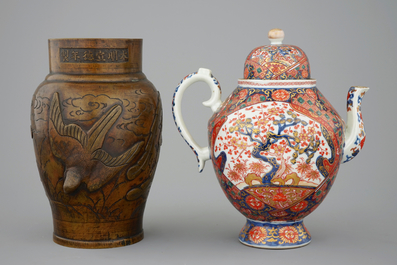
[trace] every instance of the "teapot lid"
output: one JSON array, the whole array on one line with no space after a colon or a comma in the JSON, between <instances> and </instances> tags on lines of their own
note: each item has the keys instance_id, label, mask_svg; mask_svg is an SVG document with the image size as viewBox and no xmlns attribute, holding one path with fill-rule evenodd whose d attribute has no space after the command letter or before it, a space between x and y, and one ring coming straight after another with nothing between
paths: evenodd
<instances>
[{"instance_id":1,"label":"teapot lid","mask_svg":"<svg viewBox=\"0 0 397 265\"><path fill-rule=\"evenodd\" d=\"M245 61L244 70L244 79L276 80L305 79L310 79L310 68L308 59L303 50L296 46L290 45L282 44L284 37L284 31L280 29L273 29L268 32L268 37L271 45L261 46L252 50Z\"/></svg>"}]
</instances>

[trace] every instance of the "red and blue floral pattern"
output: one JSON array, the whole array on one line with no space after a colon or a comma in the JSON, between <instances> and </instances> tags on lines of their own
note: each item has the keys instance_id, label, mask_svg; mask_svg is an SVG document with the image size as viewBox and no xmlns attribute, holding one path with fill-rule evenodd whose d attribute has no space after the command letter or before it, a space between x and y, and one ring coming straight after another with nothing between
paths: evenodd
<instances>
[{"instance_id":1,"label":"red and blue floral pattern","mask_svg":"<svg viewBox=\"0 0 397 265\"><path fill-rule=\"evenodd\" d=\"M325 197L332 185L338 171L341 158L341 150L344 141L342 121L337 113L315 86L272 88L259 88L242 85L238 87L209 121L209 136L211 155L216 174L223 190L235 208L253 222L290 222L292 225L288 232L277 229L278 240L273 242L265 239L269 234L269 229L265 227L248 229L245 236L239 238L246 244L255 244L272 247L276 245L290 246L304 244L310 241L310 236L306 234L306 240L296 239L285 235L295 235L292 232L303 218L312 212Z\"/></svg>"},{"instance_id":2,"label":"red and blue floral pattern","mask_svg":"<svg viewBox=\"0 0 397 265\"><path fill-rule=\"evenodd\" d=\"M269 45L256 48L247 56L244 67L244 78L247 79L278 80L303 79L310 79L310 68L308 59L305 53L299 47L291 45Z\"/></svg>"},{"instance_id":3,"label":"red and blue floral pattern","mask_svg":"<svg viewBox=\"0 0 397 265\"><path fill-rule=\"evenodd\" d=\"M293 248L298 245L303 246L310 243L311 239L311 235L310 235L302 221L294 222L273 223L267 222L258 222L253 220L247 219L246 223L239 235L239 239L242 243L250 246L272 248Z\"/></svg>"}]
</instances>

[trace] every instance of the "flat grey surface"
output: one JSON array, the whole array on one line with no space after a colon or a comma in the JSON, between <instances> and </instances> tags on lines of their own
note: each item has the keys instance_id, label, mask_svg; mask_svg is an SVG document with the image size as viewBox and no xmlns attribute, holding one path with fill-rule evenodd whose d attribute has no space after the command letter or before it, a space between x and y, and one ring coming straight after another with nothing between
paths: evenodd
<instances>
[{"instance_id":1,"label":"flat grey surface","mask_svg":"<svg viewBox=\"0 0 397 265\"><path fill-rule=\"evenodd\" d=\"M29 1L1 0L0 5L1 128L0 171L0 264L245 264L397 264L397 186L395 149L396 113L397 1L339 1L225 1L116 1L74 1ZM244 59L253 48L268 44L267 31L276 27L284 29L286 35L284 43L300 46L309 57L313 76L318 82L318 87L345 119L346 94L351 85L370 86L370 90L364 98L362 109L367 132L367 140L364 149L354 160L341 166L338 177L330 193L320 207L305 219L305 223L312 235L312 243L304 248L281 251L253 249L240 244L236 238L246 220L228 201L221 190L209 162L201 175L197 170L196 159L175 128L171 112L171 102L175 87L184 76L202 67L211 69L220 82L223 90L223 99L235 89L238 78L242 78ZM52 242L52 219L49 204L38 175L30 132L30 103L32 94L48 73L47 38L87 38L91 37L113 38L143 38L143 71L161 93L164 110L163 145L157 171L146 208L144 220L145 239L140 243L122 248L99 250L87 250L62 247ZM183 110L187 125L200 144L206 145L206 123L212 112L200 104L209 98L211 91L204 85L197 84L184 95Z\"/></svg>"}]
</instances>

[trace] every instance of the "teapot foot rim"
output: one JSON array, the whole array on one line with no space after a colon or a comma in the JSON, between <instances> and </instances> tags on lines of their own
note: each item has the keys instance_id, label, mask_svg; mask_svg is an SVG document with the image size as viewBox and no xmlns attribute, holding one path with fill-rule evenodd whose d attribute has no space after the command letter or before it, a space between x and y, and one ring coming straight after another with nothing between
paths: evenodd
<instances>
[{"instance_id":1,"label":"teapot foot rim","mask_svg":"<svg viewBox=\"0 0 397 265\"><path fill-rule=\"evenodd\" d=\"M240 243L251 247L267 249L288 249L304 247L311 242L311 236L307 229L303 223L304 220L284 222L276 221L278 222L267 222L248 219L245 225L242 229L239 236Z\"/></svg>"}]
</instances>

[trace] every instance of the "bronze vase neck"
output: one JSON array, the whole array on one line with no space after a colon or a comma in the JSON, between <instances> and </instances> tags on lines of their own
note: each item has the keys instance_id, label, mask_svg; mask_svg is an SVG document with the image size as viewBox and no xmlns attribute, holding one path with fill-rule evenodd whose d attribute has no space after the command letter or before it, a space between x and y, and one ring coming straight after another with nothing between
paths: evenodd
<instances>
[{"instance_id":1,"label":"bronze vase neck","mask_svg":"<svg viewBox=\"0 0 397 265\"><path fill-rule=\"evenodd\" d=\"M75 74L79 75L83 74L122 74L137 73L142 71L142 39L49 39L50 74Z\"/></svg>"}]
</instances>

